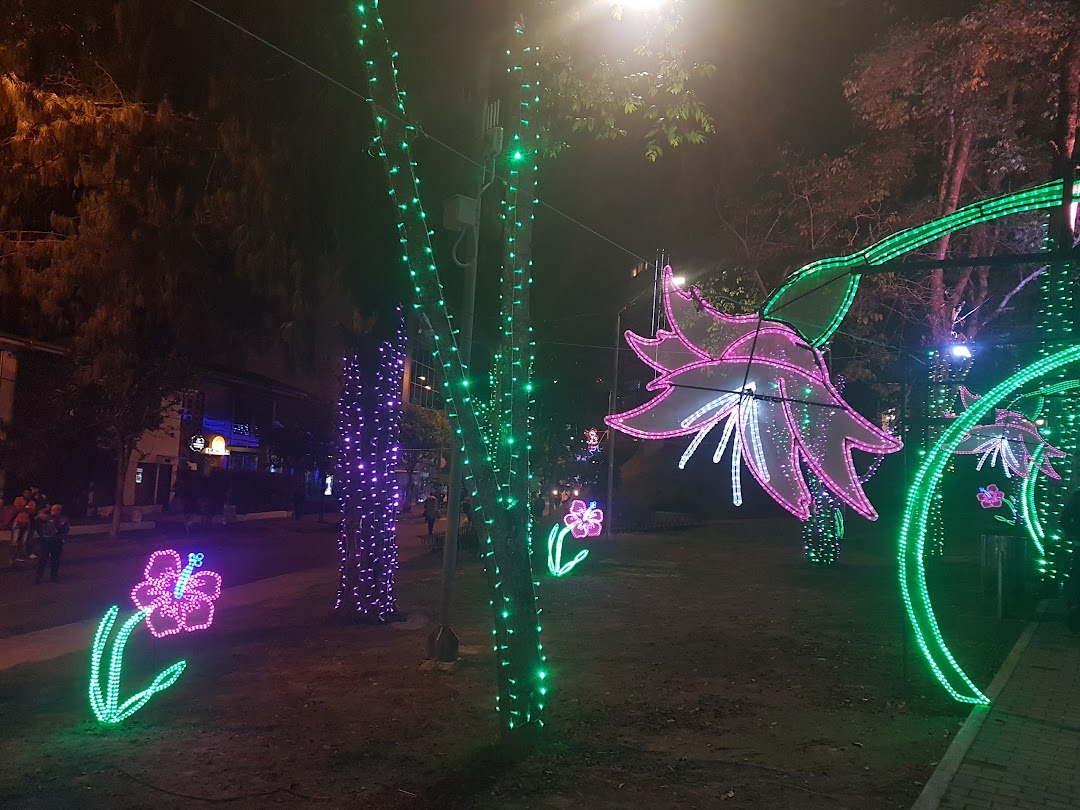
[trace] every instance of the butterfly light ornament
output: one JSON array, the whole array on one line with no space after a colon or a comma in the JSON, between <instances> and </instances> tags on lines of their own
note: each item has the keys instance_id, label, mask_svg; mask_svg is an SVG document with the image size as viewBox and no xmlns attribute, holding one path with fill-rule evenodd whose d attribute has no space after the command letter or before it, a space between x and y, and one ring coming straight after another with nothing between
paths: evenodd
<instances>
[{"instance_id":1,"label":"butterfly light ornament","mask_svg":"<svg viewBox=\"0 0 1080 810\"><path fill-rule=\"evenodd\" d=\"M656 338L645 338L628 331L625 338L638 356L660 374L646 387L657 395L640 407L606 417L607 425L643 440L692 436L679 464L681 469L709 437L717 438L712 459L718 464L730 446L733 503L742 505L742 463L772 498L802 520L809 518L812 499L802 466L806 465L830 492L871 521L878 516L864 492L851 456L854 449L877 455L897 452L903 443L866 420L846 403L831 382L822 354L789 325L759 315L729 316L703 302L696 289L684 293L674 285L670 266L663 273L664 304L672 331L658 331Z\"/></svg>"}]
</instances>

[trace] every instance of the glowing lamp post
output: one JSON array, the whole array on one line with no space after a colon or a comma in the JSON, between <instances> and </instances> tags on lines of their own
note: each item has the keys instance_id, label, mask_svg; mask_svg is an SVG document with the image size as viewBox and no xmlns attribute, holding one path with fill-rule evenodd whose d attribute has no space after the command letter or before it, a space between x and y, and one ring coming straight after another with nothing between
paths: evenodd
<instances>
[{"instance_id":1,"label":"glowing lamp post","mask_svg":"<svg viewBox=\"0 0 1080 810\"><path fill-rule=\"evenodd\" d=\"M619 8L634 12L643 13L656 12L661 10L671 2L671 0L618 0L612 4Z\"/></svg>"}]
</instances>

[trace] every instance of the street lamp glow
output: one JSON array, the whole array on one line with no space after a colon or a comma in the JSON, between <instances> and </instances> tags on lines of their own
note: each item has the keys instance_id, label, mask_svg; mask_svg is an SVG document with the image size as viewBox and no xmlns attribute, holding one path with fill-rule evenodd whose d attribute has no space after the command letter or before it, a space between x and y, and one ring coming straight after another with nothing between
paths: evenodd
<instances>
[{"instance_id":1,"label":"street lamp glow","mask_svg":"<svg viewBox=\"0 0 1080 810\"><path fill-rule=\"evenodd\" d=\"M951 352L953 356L959 359L972 359L972 354L970 350L966 345L958 344L951 347Z\"/></svg>"},{"instance_id":2,"label":"street lamp glow","mask_svg":"<svg viewBox=\"0 0 1080 810\"><path fill-rule=\"evenodd\" d=\"M686 282L685 276L676 276L672 278L672 284L676 287L682 287Z\"/></svg>"},{"instance_id":3,"label":"street lamp glow","mask_svg":"<svg viewBox=\"0 0 1080 810\"><path fill-rule=\"evenodd\" d=\"M628 10L638 12L650 12L659 10L670 2L670 0L618 0L617 4Z\"/></svg>"}]
</instances>

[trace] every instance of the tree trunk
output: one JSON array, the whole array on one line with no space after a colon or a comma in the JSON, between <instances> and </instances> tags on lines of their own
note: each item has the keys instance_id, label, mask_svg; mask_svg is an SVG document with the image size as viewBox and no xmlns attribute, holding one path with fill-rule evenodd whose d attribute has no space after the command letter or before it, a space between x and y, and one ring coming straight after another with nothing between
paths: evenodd
<instances>
[{"instance_id":1,"label":"tree trunk","mask_svg":"<svg viewBox=\"0 0 1080 810\"><path fill-rule=\"evenodd\" d=\"M128 468L130 461L131 451L126 443L121 443L117 456L117 468L115 480L115 492L114 503L109 532L109 538L114 541L118 539L124 503L124 492Z\"/></svg>"},{"instance_id":2,"label":"tree trunk","mask_svg":"<svg viewBox=\"0 0 1080 810\"><path fill-rule=\"evenodd\" d=\"M421 310L435 337L438 361L445 371L448 412L455 439L462 445L465 485L474 499L474 523L481 533L480 541L491 586L495 625L491 642L495 653L501 735L505 744L517 750L527 749L538 733L548 685L538 638L537 615L526 535L517 530L526 524L527 508L506 501L506 486L488 461L492 452L469 394L467 369L462 366L445 303L445 296L431 246L429 224L418 195L419 187L410 142L414 137L414 127L408 123L405 97L397 85L393 50L378 13L378 4L356 6L364 36L360 39L369 80L367 85L376 132L374 147L383 161L398 222L405 263ZM515 348L521 356L509 360L520 372L518 397L526 393L530 341ZM510 76L528 87L530 106L537 91L516 72ZM521 279L527 290L531 267L525 266ZM526 195L532 191L536 173L530 170ZM528 483L528 466L516 472ZM519 34L513 51L521 51ZM527 309L517 311L527 320Z\"/></svg>"},{"instance_id":3,"label":"tree trunk","mask_svg":"<svg viewBox=\"0 0 1080 810\"><path fill-rule=\"evenodd\" d=\"M950 146L949 154L953 161L943 167L943 177L949 180L943 184L944 194L939 207L939 217L954 213L958 206L969 162L973 136L973 127L966 120L958 129L955 149ZM930 321L932 341L936 346L942 346L950 339L953 325L943 271L939 268L931 271L931 306ZM934 259L943 260L947 256L952 235L947 233L938 242L932 255Z\"/></svg>"}]
</instances>

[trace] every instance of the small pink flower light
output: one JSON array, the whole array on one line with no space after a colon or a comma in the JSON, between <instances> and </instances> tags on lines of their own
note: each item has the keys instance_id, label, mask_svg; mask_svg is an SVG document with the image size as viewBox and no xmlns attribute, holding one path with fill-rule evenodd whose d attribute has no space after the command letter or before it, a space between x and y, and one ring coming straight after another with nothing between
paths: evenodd
<instances>
[{"instance_id":1,"label":"small pink flower light","mask_svg":"<svg viewBox=\"0 0 1080 810\"><path fill-rule=\"evenodd\" d=\"M573 500L570 505L569 512L563 519L566 526L570 528L572 536L578 539L601 536L604 516L603 511L595 507L595 501L587 505L582 500Z\"/></svg>"},{"instance_id":2,"label":"small pink flower light","mask_svg":"<svg viewBox=\"0 0 1080 810\"><path fill-rule=\"evenodd\" d=\"M996 509L1002 506L1005 493L998 488L994 483L986 487L980 487L977 497L983 509Z\"/></svg>"},{"instance_id":3,"label":"small pink flower light","mask_svg":"<svg viewBox=\"0 0 1080 810\"><path fill-rule=\"evenodd\" d=\"M146 620L147 627L155 637L160 638L182 632L192 632L210 627L215 615L214 602L221 596L221 576L215 571L193 572L194 568L201 566L202 554L190 554L187 566L183 566L180 554L173 549L155 551L150 557L144 570L144 580L131 591L131 598L138 609L149 609Z\"/></svg>"}]
</instances>

